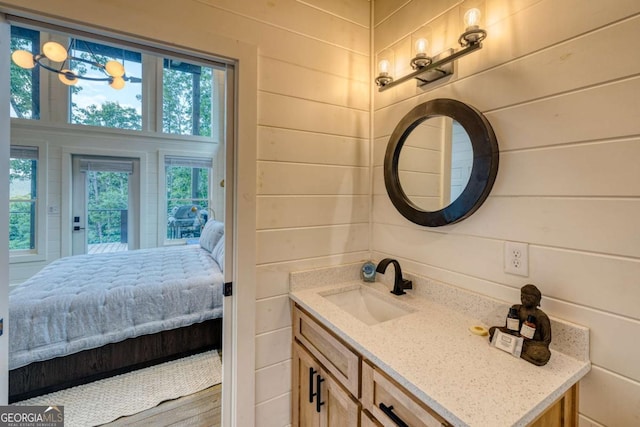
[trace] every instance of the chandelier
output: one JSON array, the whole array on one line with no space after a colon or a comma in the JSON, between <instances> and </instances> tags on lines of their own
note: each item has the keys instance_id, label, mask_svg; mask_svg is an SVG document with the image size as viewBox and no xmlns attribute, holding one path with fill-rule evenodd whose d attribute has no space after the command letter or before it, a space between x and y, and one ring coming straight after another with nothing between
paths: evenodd
<instances>
[{"instance_id":1,"label":"chandelier","mask_svg":"<svg viewBox=\"0 0 640 427\"><path fill-rule=\"evenodd\" d=\"M71 86L76 85L79 80L100 81L108 82L109 86L117 90L124 88L125 82L140 83L141 78L127 76L123 64L115 60L110 60L103 64L99 62L95 55L89 50L89 54L92 59L74 56L70 53L74 44L74 39L67 49L59 43L52 41L47 42L43 44L41 53L35 55L31 52L24 50L17 50L12 53L12 60L18 66L25 69L32 69L38 66L46 70L57 74L60 81L66 85ZM102 74L96 75L88 75L70 70L72 61L87 64L99 70ZM57 63L61 64L57 67L53 65Z\"/></svg>"}]
</instances>

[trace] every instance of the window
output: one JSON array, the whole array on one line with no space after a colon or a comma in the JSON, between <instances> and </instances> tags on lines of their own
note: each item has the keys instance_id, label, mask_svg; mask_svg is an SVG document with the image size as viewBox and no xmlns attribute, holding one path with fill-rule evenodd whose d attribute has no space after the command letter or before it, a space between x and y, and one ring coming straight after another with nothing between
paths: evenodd
<instances>
[{"instance_id":1,"label":"window","mask_svg":"<svg viewBox=\"0 0 640 427\"><path fill-rule=\"evenodd\" d=\"M25 69L17 66L12 60L10 70L10 117L28 119L39 119L40 115L40 99L39 95L40 87L40 81L38 67L30 69ZM39 53L40 39L40 33L37 31L19 27L11 26L11 36L10 47L12 51L21 50L25 50L35 54Z\"/></svg>"},{"instance_id":2,"label":"window","mask_svg":"<svg viewBox=\"0 0 640 427\"><path fill-rule=\"evenodd\" d=\"M149 133L179 135L181 139L219 142L223 140L226 74L228 66L220 62L189 58L168 58L154 49L104 38L86 39L60 32L24 28L11 25L11 48L13 52L23 50L39 56L46 42L56 42L67 51L67 58L59 62L40 56L36 65L29 69L22 68L11 61L11 117L51 121ZM110 61L122 64L126 73L116 82L111 81L105 65ZM62 70L69 71L80 77L71 81L63 77ZM51 101L42 105L42 115L40 109L40 96ZM40 86L40 79L49 84Z\"/></svg>"},{"instance_id":3,"label":"window","mask_svg":"<svg viewBox=\"0 0 640 427\"><path fill-rule=\"evenodd\" d=\"M91 64L96 62L103 64L111 60L118 61L125 66L127 80L123 89L116 90L109 86L108 82L78 79L78 83L70 87L71 109L70 122L76 124L135 130L142 130L142 57L141 53L78 39L72 39L70 55L89 62L77 61L71 61L70 69L79 75L102 78L107 76L106 72Z\"/></svg>"},{"instance_id":4,"label":"window","mask_svg":"<svg viewBox=\"0 0 640 427\"><path fill-rule=\"evenodd\" d=\"M182 61L170 59L163 59L163 132L170 134L212 136L212 110L213 88L213 75L212 68L187 63Z\"/></svg>"},{"instance_id":5,"label":"window","mask_svg":"<svg viewBox=\"0 0 640 427\"><path fill-rule=\"evenodd\" d=\"M209 216L210 194L210 184L212 165L212 158L165 156L165 181L166 197L167 231L166 239L170 240L190 238L199 238L201 230Z\"/></svg>"},{"instance_id":6,"label":"window","mask_svg":"<svg viewBox=\"0 0 640 427\"><path fill-rule=\"evenodd\" d=\"M9 206L10 210L9 243L10 251L17 251L21 250L32 251L36 249L36 236L38 193L37 183L38 147L12 146L10 148L10 197Z\"/></svg>"}]
</instances>

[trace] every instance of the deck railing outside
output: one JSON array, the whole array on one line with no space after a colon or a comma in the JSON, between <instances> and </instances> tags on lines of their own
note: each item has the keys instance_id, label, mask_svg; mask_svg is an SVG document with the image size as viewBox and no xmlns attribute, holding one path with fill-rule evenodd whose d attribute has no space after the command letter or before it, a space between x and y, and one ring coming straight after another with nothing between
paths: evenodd
<instances>
[{"instance_id":1,"label":"deck railing outside","mask_svg":"<svg viewBox=\"0 0 640 427\"><path fill-rule=\"evenodd\" d=\"M124 209L89 209L87 229L88 233L88 253L113 252L127 250L128 246L127 224L128 210Z\"/></svg>"}]
</instances>

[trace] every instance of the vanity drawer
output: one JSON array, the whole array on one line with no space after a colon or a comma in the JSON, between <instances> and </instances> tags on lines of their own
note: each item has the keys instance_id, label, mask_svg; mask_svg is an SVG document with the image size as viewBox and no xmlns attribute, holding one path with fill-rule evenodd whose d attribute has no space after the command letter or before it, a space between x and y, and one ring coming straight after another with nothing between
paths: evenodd
<instances>
[{"instance_id":1,"label":"vanity drawer","mask_svg":"<svg viewBox=\"0 0 640 427\"><path fill-rule=\"evenodd\" d=\"M326 368L356 398L360 397L359 383L360 371L360 356L330 332L297 306L294 306L293 317L293 329L294 337L308 349Z\"/></svg>"},{"instance_id":2,"label":"vanity drawer","mask_svg":"<svg viewBox=\"0 0 640 427\"><path fill-rule=\"evenodd\" d=\"M404 424L413 427L435 427L450 426L450 424L425 405L420 402L402 387L386 375L365 362L362 363L362 407L372 414L383 426L394 427ZM397 420L392 419L397 416Z\"/></svg>"}]
</instances>

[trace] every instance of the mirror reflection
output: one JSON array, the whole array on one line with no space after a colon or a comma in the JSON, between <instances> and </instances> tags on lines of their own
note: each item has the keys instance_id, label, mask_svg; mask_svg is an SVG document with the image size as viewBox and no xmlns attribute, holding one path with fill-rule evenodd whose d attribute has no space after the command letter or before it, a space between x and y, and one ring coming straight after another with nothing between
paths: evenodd
<instances>
[{"instance_id":1,"label":"mirror reflection","mask_svg":"<svg viewBox=\"0 0 640 427\"><path fill-rule=\"evenodd\" d=\"M432 116L418 124L407 136L399 155L398 166L398 177L403 191L410 202L420 209L426 211L437 211L449 205L459 197L469 181L473 164L473 150L470 138L462 125L457 121L447 116L436 115Z\"/></svg>"}]
</instances>

